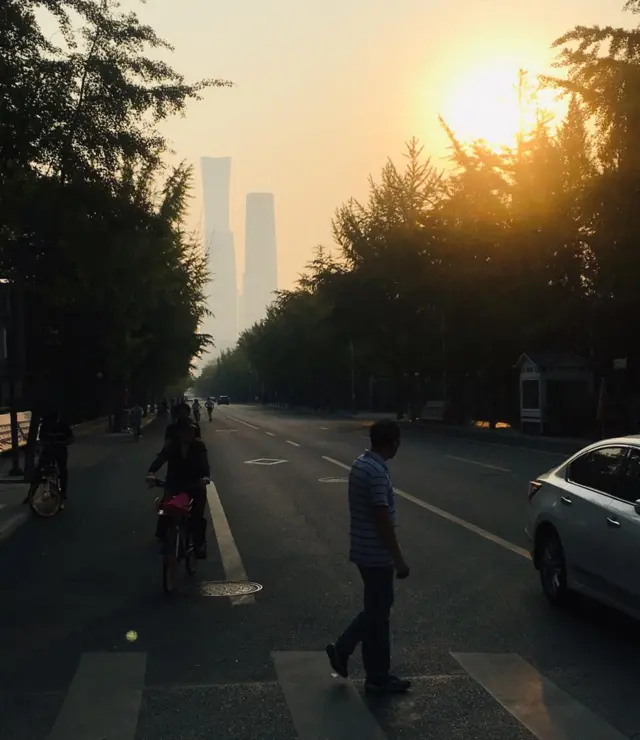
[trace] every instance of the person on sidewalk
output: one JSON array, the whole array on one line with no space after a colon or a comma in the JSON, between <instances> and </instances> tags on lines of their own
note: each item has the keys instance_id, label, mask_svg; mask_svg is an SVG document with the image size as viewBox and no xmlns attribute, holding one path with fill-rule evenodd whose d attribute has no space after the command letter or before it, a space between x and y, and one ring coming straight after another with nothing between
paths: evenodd
<instances>
[{"instance_id":1,"label":"person on sidewalk","mask_svg":"<svg viewBox=\"0 0 640 740\"><path fill-rule=\"evenodd\" d=\"M141 436L142 422L144 414L144 410L137 402L130 410L129 415L131 427L133 434L134 438L139 438Z\"/></svg>"},{"instance_id":2,"label":"person on sidewalk","mask_svg":"<svg viewBox=\"0 0 640 740\"><path fill-rule=\"evenodd\" d=\"M181 493L187 493L192 499L191 520L196 557L203 560L206 556L206 540L205 536L206 526L205 512L206 500L206 487L210 480L210 468L207 449L203 441L196 437L195 425L188 418L176 422L176 437L164 446L149 468L147 478L148 484L153 485L155 474L166 462L167 467L165 494L166 498ZM166 522L164 517L158 516L156 535L160 540L164 539Z\"/></svg>"},{"instance_id":3,"label":"person on sidewalk","mask_svg":"<svg viewBox=\"0 0 640 740\"><path fill-rule=\"evenodd\" d=\"M364 607L334 644L329 644L326 649L332 669L345 679L348 675L348 661L358 644L362 642L362 656L366 674L365 689L372 692L389 693L406 692L412 683L390 674L390 613L394 598L394 576L402 580L409 575L409 568L404 560L395 535L395 497L386 462L395 456L400 445L400 429L396 421L382 420L373 424L370 430L371 449L366 451L355 460L350 471L348 485L350 516L350 559L358 568L364 584Z\"/></svg>"}]
</instances>

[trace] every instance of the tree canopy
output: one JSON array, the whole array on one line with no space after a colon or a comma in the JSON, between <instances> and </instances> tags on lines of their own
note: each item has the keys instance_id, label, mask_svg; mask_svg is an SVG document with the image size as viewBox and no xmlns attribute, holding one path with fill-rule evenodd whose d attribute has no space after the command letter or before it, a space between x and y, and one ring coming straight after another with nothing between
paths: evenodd
<instances>
[{"instance_id":1,"label":"tree canopy","mask_svg":"<svg viewBox=\"0 0 640 740\"><path fill-rule=\"evenodd\" d=\"M71 416L88 416L134 395L143 400L188 375L192 361L211 340L198 331L207 310L204 291L208 278L205 255L197 238L185 229L192 169L184 163L170 168L164 163L171 150L158 125L167 117L181 113L208 88L230 85L221 79L189 82L153 53L170 47L148 26L142 24L134 13L123 12L115 0L5 0L0 11L0 264L4 281L22 291L25 310L26 371L23 403L29 408L45 403L63 406ZM43 32L42 22L45 17L56 22L59 33Z\"/></svg>"},{"instance_id":2,"label":"tree canopy","mask_svg":"<svg viewBox=\"0 0 640 740\"><path fill-rule=\"evenodd\" d=\"M242 334L237 347L204 370L197 383L202 392L325 407L376 406L405 410L410 402L445 399L451 416L476 418L513 417L519 401L512 368L523 351L571 351L591 360L595 369L609 368L614 357L629 357L631 382L640 385L635 337L640 313L638 195L640 191L640 31L620 28L577 27L556 41L558 76L533 80L525 73L519 74L520 95L529 97L539 112L533 125L521 132L515 145L496 151L483 141L463 142L441 121L450 141L451 169L441 173L415 140L408 143L403 167L389 161L371 184L367 202L349 201L337 210L333 222L336 249L321 249L293 289L280 292L264 320ZM540 84L555 87L567 102L565 120L555 121L537 103ZM627 10L637 12L640 2L628 1Z\"/></svg>"}]
</instances>

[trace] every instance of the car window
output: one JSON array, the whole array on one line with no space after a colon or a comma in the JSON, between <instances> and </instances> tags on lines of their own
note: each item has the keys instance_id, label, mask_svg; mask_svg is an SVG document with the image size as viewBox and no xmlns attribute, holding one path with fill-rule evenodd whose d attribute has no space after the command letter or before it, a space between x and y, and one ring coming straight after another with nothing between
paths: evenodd
<instances>
[{"instance_id":1,"label":"car window","mask_svg":"<svg viewBox=\"0 0 640 740\"><path fill-rule=\"evenodd\" d=\"M591 451L578 458L570 465L567 477L571 482L603 492L610 495L618 495L620 487L620 477L626 457L627 448L621 447L605 447Z\"/></svg>"},{"instance_id":2,"label":"car window","mask_svg":"<svg viewBox=\"0 0 640 740\"><path fill-rule=\"evenodd\" d=\"M640 451L632 449L629 453L623 475L622 481L619 493L619 497L630 503L635 503L635 501L640 500Z\"/></svg>"}]
</instances>

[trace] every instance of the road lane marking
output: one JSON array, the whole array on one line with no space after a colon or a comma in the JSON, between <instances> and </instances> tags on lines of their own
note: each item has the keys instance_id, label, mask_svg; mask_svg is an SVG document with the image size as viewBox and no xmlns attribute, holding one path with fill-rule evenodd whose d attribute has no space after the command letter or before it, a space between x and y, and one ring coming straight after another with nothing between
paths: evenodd
<instances>
[{"instance_id":1,"label":"road lane marking","mask_svg":"<svg viewBox=\"0 0 640 740\"><path fill-rule=\"evenodd\" d=\"M507 473L512 472L510 469L489 464L466 458L456 456L452 455L445 455L446 458L457 461L477 465L482 467Z\"/></svg>"},{"instance_id":2,"label":"road lane marking","mask_svg":"<svg viewBox=\"0 0 640 740\"><path fill-rule=\"evenodd\" d=\"M259 427L252 424L241 419L227 415L225 415L226 417L227 418L251 428L257 430L259 429Z\"/></svg>"},{"instance_id":3,"label":"road lane marking","mask_svg":"<svg viewBox=\"0 0 640 740\"><path fill-rule=\"evenodd\" d=\"M626 740L622 734L574 699L539 672L517 654L451 653L454 658L470 676L539 740Z\"/></svg>"},{"instance_id":4,"label":"road lane marking","mask_svg":"<svg viewBox=\"0 0 640 740\"><path fill-rule=\"evenodd\" d=\"M120 740L134 740L141 706L146 667L146 653L121 652L117 653L83 653L81 659L55 724L47 740L97 740L103 738L116 738Z\"/></svg>"},{"instance_id":5,"label":"road lane marking","mask_svg":"<svg viewBox=\"0 0 640 740\"><path fill-rule=\"evenodd\" d=\"M370 740L387 740L385 735L373 715L367 708L360 694L352 682L333 678L326 654L322 652L276 652L272 653L276 673L292 718L299 740L317 740L324 737L333 740L353 740L358 737Z\"/></svg>"},{"instance_id":6,"label":"road lane marking","mask_svg":"<svg viewBox=\"0 0 640 740\"><path fill-rule=\"evenodd\" d=\"M432 513L476 534L483 538L496 544L526 559L531 560L530 554L527 550L512 543L448 512L430 504L394 486L395 494L431 512ZM326 460L346 470L350 470L350 466L327 456L321 456Z\"/></svg>"},{"instance_id":7,"label":"road lane marking","mask_svg":"<svg viewBox=\"0 0 640 740\"><path fill-rule=\"evenodd\" d=\"M319 429L321 430L328 431L329 429L329 428L324 426L320 426Z\"/></svg>"},{"instance_id":8,"label":"road lane marking","mask_svg":"<svg viewBox=\"0 0 640 740\"><path fill-rule=\"evenodd\" d=\"M269 436L275 437L276 435L273 433L269 431L265 431L265 434Z\"/></svg>"},{"instance_id":9,"label":"road lane marking","mask_svg":"<svg viewBox=\"0 0 640 740\"><path fill-rule=\"evenodd\" d=\"M214 483L210 483L207 487L207 499L226 578L230 581L247 582L248 577L234 539L216 487ZM232 606L255 604L255 598L253 594L229 597Z\"/></svg>"},{"instance_id":10,"label":"road lane marking","mask_svg":"<svg viewBox=\"0 0 640 740\"><path fill-rule=\"evenodd\" d=\"M286 440L286 443L296 447L300 447L300 444L299 444L295 442L290 440Z\"/></svg>"}]
</instances>

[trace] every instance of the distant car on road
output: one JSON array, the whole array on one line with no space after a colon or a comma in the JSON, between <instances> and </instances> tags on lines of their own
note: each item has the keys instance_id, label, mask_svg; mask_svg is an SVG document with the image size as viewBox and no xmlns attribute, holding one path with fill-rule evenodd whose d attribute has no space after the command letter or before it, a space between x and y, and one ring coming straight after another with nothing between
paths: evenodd
<instances>
[{"instance_id":1,"label":"distant car on road","mask_svg":"<svg viewBox=\"0 0 640 740\"><path fill-rule=\"evenodd\" d=\"M229 396L223 395L222 395L218 397L218 405L228 405L230 404L230 400Z\"/></svg>"},{"instance_id":2,"label":"distant car on road","mask_svg":"<svg viewBox=\"0 0 640 740\"><path fill-rule=\"evenodd\" d=\"M530 550L535 568L539 571L543 592L552 604L564 603L572 591L580 592L640 619L640 435L603 440L582 449L560 465L529 483L529 503L526 532L531 544Z\"/></svg>"}]
</instances>

